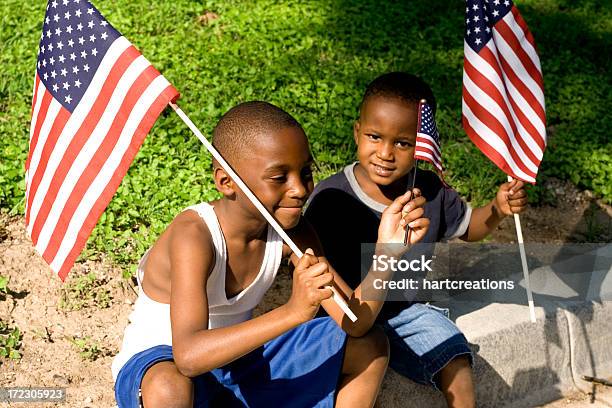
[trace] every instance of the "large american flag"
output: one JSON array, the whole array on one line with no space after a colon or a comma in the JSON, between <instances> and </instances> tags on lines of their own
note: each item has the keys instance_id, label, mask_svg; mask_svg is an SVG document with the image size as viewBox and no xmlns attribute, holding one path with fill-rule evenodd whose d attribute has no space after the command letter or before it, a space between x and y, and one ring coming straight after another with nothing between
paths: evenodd
<instances>
[{"instance_id":1,"label":"large american flag","mask_svg":"<svg viewBox=\"0 0 612 408\"><path fill-rule=\"evenodd\" d=\"M26 165L26 226L35 248L63 281L84 246L93 228L115 192L150 128L168 103L178 97L178 92L137 50L130 42L111 26L91 3L83 0L54 0L48 2L39 48L33 94L29 150Z\"/></svg>"},{"instance_id":2,"label":"large american flag","mask_svg":"<svg viewBox=\"0 0 612 408\"><path fill-rule=\"evenodd\" d=\"M441 155L440 137L437 128L432 108L425 100L420 100L418 107L418 120L416 142L414 158L427 161L431 163L435 166L440 174L443 170Z\"/></svg>"},{"instance_id":3,"label":"large american flag","mask_svg":"<svg viewBox=\"0 0 612 408\"><path fill-rule=\"evenodd\" d=\"M464 43L463 98L462 105L463 125L466 132L483 153L507 174L523 181L534 183L546 144L544 91L540 63L533 37L518 10L510 0L466 0L466 27Z\"/></svg>"}]
</instances>

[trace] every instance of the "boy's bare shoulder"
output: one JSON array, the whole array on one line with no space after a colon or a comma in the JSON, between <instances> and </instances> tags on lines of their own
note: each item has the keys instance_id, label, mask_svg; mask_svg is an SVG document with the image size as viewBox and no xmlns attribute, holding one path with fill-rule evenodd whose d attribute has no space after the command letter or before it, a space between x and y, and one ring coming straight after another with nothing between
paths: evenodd
<instances>
[{"instance_id":1,"label":"boy's bare shoulder","mask_svg":"<svg viewBox=\"0 0 612 408\"><path fill-rule=\"evenodd\" d=\"M192 210L186 210L177 215L171 223L167 230L169 237L169 243L171 247L176 245L185 246L208 244L212 245L212 237L207 225L196 211Z\"/></svg>"},{"instance_id":2,"label":"boy's bare shoulder","mask_svg":"<svg viewBox=\"0 0 612 408\"><path fill-rule=\"evenodd\" d=\"M193 209L188 209L176 215L170 225L173 229L177 229L181 230L190 228L201 229L208 231L206 223L202 220L201 216Z\"/></svg>"},{"instance_id":3,"label":"boy's bare shoulder","mask_svg":"<svg viewBox=\"0 0 612 408\"><path fill-rule=\"evenodd\" d=\"M206 277L214 265L215 257L211 234L207 226L195 211L187 210L177 215L158 239L151 249L145 268L144 288L148 295L155 300L165 303L170 303L170 291L173 286L169 283L178 278L192 280L205 281Z\"/></svg>"}]
</instances>

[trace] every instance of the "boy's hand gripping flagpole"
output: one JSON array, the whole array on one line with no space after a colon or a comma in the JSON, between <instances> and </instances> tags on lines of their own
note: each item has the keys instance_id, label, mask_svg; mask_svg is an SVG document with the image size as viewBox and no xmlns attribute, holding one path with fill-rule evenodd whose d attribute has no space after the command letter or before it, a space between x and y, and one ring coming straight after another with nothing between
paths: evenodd
<instances>
[{"instance_id":1,"label":"boy's hand gripping flagpole","mask_svg":"<svg viewBox=\"0 0 612 408\"><path fill-rule=\"evenodd\" d=\"M546 125L543 77L534 39L526 23L512 1L508 0L494 5L483 0L467 0L464 40L463 96L462 105L463 127L470 138L487 157L509 176L509 181L513 178L535 184L539 165L542 159L546 145ZM520 222L518 214L514 214L520 253L528 298L531 321L535 322L535 312Z\"/></svg>"},{"instance_id":2,"label":"boy's hand gripping flagpole","mask_svg":"<svg viewBox=\"0 0 612 408\"><path fill-rule=\"evenodd\" d=\"M185 123L230 176L232 178L269 223L282 238L298 258L302 257L303 253L286 233L278 223L271 215L255 195L250 190L237 174L233 170L226 161L216 149L204 136L184 112L176 104L171 102L170 105ZM357 316L352 312L345 301L335 288L332 285L333 297L334 300L342 310L350 319L353 323L357 320Z\"/></svg>"}]
</instances>

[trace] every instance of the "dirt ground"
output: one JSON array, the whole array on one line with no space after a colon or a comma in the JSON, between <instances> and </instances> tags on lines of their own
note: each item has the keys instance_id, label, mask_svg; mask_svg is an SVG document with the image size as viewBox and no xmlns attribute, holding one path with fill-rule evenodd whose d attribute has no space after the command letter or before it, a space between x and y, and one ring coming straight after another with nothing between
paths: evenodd
<instances>
[{"instance_id":1,"label":"dirt ground","mask_svg":"<svg viewBox=\"0 0 612 408\"><path fill-rule=\"evenodd\" d=\"M88 407L115 407L110 368L112 357L118 352L129 312L136 297L133 282L122 278L122 271L106 262L86 262L77 264L70 273L67 282L63 283L54 275L33 248L25 233L23 217L10 217L0 214L0 276L9 277L7 294L0 292L0 321L10 328L0 330L3 335L11 328L18 327L22 335L18 351L22 357L16 360L0 357L0 386L67 387L67 402L60 404L36 404L37 406ZM612 209L595 200L589 192L580 192L568 183L550 180L547 185L555 202L554 206L531 207L520 217L526 242L562 243L567 242L612 242ZM285 301L290 293L290 280L286 271L282 271L260 307L259 313ZM492 236L492 242L516 242L514 222L509 216ZM0 407L7 406L27 406L20 403L0 403Z\"/></svg>"}]
</instances>

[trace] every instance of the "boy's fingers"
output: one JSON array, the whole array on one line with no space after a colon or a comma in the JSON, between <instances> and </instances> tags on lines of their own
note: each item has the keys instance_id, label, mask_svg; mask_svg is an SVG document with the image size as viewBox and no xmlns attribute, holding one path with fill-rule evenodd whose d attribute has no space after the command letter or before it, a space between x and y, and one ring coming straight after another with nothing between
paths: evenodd
<instances>
[{"instance_id":1,"label":"boy's fingers","mask_svg":"<svg viewBox=\"0 0 612 408\"><path fill-rule=\"evenodd\" d=\"M508 200L508 203L510 207L522 207L528 204L528 199L526 198L519 198L521 199L516 199Z\"/></svg>"},{"instance_id":2,"label":"boy's fingers","mask_svg":"<svg viewBox=\"0 0 612 408\"><path fill-rule=\"evenodd\" d=\"M388 211L392 213L397 213L401 212L403 207L409 202L411 198L413 193L411 191L407 191L407 192L395 199L389 206L386 211Z\"/></svg>"},{"instance_id":3,"label":"boy's fingers","mask_svg":"<svg viewBox=\"0 0 612 408\"><path fill-rule=\"evenodd\" d=\"M512 181L506 182L502 184L501 183L500 190L506 192L512 191L512 187L513 189L515 182L516 184L516 180L513 179Z\"/></svg>"},{"instance_id":4,"label":"boy's fingers","mask_svg":"<svg viewBox=\"0 0 612 408\"><path fill-rule=\"evenodd\" d=\"M332 297L333 296L333 292L331 288L330 287L326 287L324 288L318 289L318 290L320 297L320 301L322 301Z\"/></svg>"},{"instance_id":5,"label":"boy's fingers","mask_svg":"<svg viewBox=\"0 0 612 408\"><path fill-rule=\"evenodd\" d=\"M426 202L425 198L420 196L412 200L408 203L402 208L402 216L404 216L418 208L422 208Z\"/></svg>"},{"instance_id":6,"label":"boy's fingers","mask_svg":"<svg viewBox=\"0 0 612 408\"><path fill-rule=\"evenodd\" d=\"M420 196L416 197L403 207L409 212L414 209L420 207L424 206L425 202L426 204L426 200L423 196Z\"/></svg>"},{"instance_id":7,"label":"boy's fingers","mask_svg":"<svg viewBox=\"0 0 612 408\"><path fill-rule=\"evenodd\" d=\"M318 276L312 279L312 286L319 288L330 284L333 282L334 278L332 273L325 273L323 274Z\"/></svg>"},{"instance_id":8,"label":"boy's fingers","mask_svg":"<svg viewBox=\"0 0 612 408\"><path fill-rule=\"evenodd\" d=\"M408 212L404 208L408 203L416 201L419 203L425 203L425 198L421 197L421 193L420 189L416 188L411 191L408 191L394 200L392 204L389 206L389 210L394 213L401 212ZM417 204L416 206L423 205L421 204Z\"/></svg>"},{"instance_id":9,"label":"boy's fingers","mask_svg":"<svg viewBox=\"0 0 612 408\"><path fill-rule=\"evenodd\" d=\"M527 195L526 191L523 189L521 189L516 191L512 194L510 194L508 195L508 199L516 199L524 197L528 196Z\"/></svg>"},{"instance_id":10,"label":"boy's fingers","mask_svg":"<svg viewBox=\"0 0 612 408\"><path fill-rule=\"evenodd\" d=\"M327 263L323 262L319 262L306 268L303 273L305 277L312 278L316 277L324 273L329 270L329 267Z\"/></svg>"},{"instance_id":11,"label":"boy's fingers","mask_svg":"<svg viewBox=\"0 0 612 408\"><path fill-rule=\"evenodd\" d=\"M424 216L424 209L421 207L417 207L419 208L414 209L404 216L400 222L401 226L407 225L411 222Z\"/></svg>"},{"instance_id":12,"label":"boy's fingers","mask_svg":"<svg viewBox=\"0 0 612 408\"><path fill-rule=\"evenodd\" d=\"M420 218L413 221L408 224L408 227L414 230L418 230L421 229L426 228L430 225L430 220L427 218Z\"/></svg>"},{"instance_id":13,"label":"boy's fingers","mask_svg":"<svg viewBox=\"0 0 612 408\"><path fill-rule=\"evenodd\" d=\"M523 189L525 183L523 181L517 180L513 180L513 185L510 187L509 192L512 195L519 191L519 190Z\"/></svg>"},{"instance_id":14,"label":"boy's fingers","mask_svg":"<svg viewBox=\"0 0 612 408\"><path fill-rule=\"evenodd\" d=\"M318 263L318 259L315 255L314 257L314 251L313 253L312 249L308 248L304 253L302 257L299 260L296 266L296 269L303 270L314 264Z\"/></svg>"},{"instance_id":15,"label":"boy's fingers","mask_svg":"<svg viewBox=\"0 0 612 408\"><path fill-rule=\"evenodd\" d=\"M527 207L525 206L515 207L517 206L511 206L510 209L513 214L516 214L521 213L525 211Z\"/></svg>"}]
</instances>

